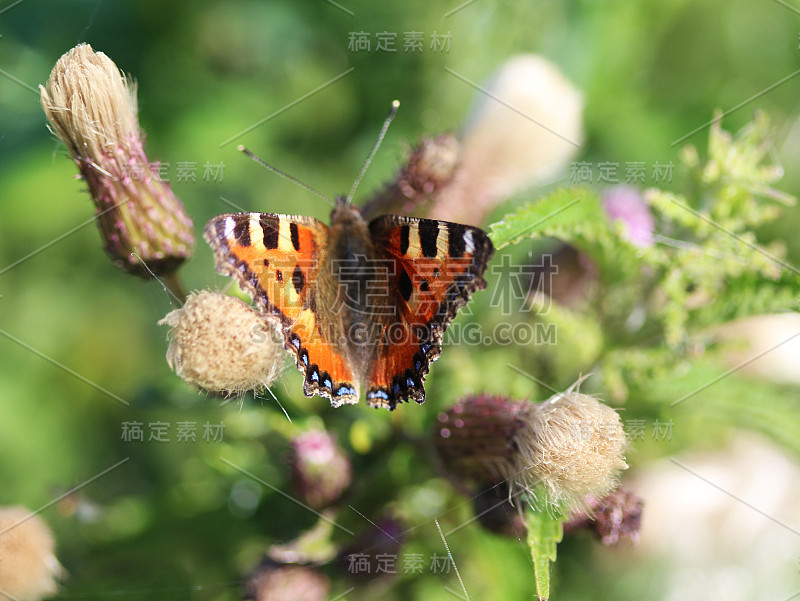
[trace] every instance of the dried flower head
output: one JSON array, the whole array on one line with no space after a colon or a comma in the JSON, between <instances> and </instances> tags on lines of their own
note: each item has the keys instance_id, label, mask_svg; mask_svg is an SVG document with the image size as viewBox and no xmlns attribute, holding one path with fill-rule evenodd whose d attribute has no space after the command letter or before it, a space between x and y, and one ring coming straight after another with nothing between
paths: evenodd
<instances>
[{"instance_id":1,"label":"dried flower head","mask_svg":"<svg viewBox=\"0 0 800 601\"><path fill-rule=\"evenodd\" d=\"M88 187L95 204L97 223L105 242L105 248L116 264L130 273L146 277L148 273L141 262L157 275L169 274L191 255L194 245L192 223L182 204L174 195L169 185L161 181L153 170L144 152L142 134L138 122L135 86L104 53L93 51L89 44L80 44L62 56L56 64L45 87L40 86L42 106L54 132L66 146Z\"/></svg>"},{"instance_id":2,"label":"dried flower head","mask_svg":"<svg viewBox=\"0 0 800 601\"><path fill-rule=\"evenodd\" d=\"M627 468L623 455L626 439L620 419L615 411L592 397L575 391L573 385L567 392L555 395L543 403L518 402L500 397L479 396L466 398L440 416L436 447L446 466L452 474L472 483L489 483L508 482L511 492L543 490L547 495L546 502L570 507L589 495L602 496L615 487L620 472Z\"/></svg>"},{"instance_id":3,"label":"dried flower head","mask_svg":"<svg viewBox=\"0 0 800 601\"><path fill-rule=\"evenodd\" d=\"M250 390L260 390L270 385L282 372L284 363L284 349L275 326L262 315L239 299L214 291L204 291L191 293L182 307L167 314L158 324L170 326L167 363L186 382L207 391L228 394L240 394Z\"/></svg>"},{"instance_id":4,"label":"dried flower head","mask_svg":"<svg viewBox=\"0 0 800 601\"><path fill-rule=\"evenodd\" d=\"M624 225L625 236L631 244L641 247L648 247L653 245L654 221L646 200L635 187L624 185L608 187L603 193L603 202L605 211L610 221L621 221Z\"/></svg>"},{"instance_id":5,"label":"dried flower head","mask_svg":"<svg viewBox=\"0 0 800 601\"><path fill-rule=\"evenodd\" d=\"M36 601L52 595L57 591L56 579L64 572L54 554L54 539L48 527L42 519L20 506L0 507L0 593L4 596L21 601Z\"/></svg>"},{"instance_id":6,"label":"dried flower head","mask_svg":"<svg viewBox=\"0 0 800 601\"><path fill-rule=\"evenodd\" d=\"M323 601L327 599L330 588L330 582L327 577L312 568L298 565L282 565L270 560L265 560L248 579L245 588L246 597L255 601Z\"/></svg>"},{"instance_id":7,"label":"dried flower head","mask_svg":"<svg viewBox=\"0 0 800 601\"><path fill-rule=\"evenodd\" d=\"M296 436L292 441L290 456L294 489L299 498L314 509L322 509L336 502L351 483L351 465L347 456L331 434L323 430L312 430Z\"/></svg>"}]
</instances>

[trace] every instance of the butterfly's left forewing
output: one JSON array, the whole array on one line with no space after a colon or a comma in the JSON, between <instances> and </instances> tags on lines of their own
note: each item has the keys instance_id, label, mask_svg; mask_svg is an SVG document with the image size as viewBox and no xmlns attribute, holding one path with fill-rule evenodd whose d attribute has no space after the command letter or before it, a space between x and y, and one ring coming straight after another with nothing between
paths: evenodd
<instances>
[{"instance_id":1,"label":"butterfly's left forewing","mask_svg":"<svg viewBox=\"0 0 800 601\"><path fill-rule=\"evenodd\" d=\"M223 214L212 219L205 228L204 237L214 251L218 273L233 277L244 291L252 296L258 309L264 313L278 318L282 327L285 347L295 356L296 364L304 376L304 391L309 397L316 393L330 399L334 405L358 402L358 386L347 362L338 351L336 345L328 342L318 326L315 302L317 277L328 239L328 227L311 217L262 213Z\"/></svg>"},{"instance_id":2,"label":"butterfly's left forewing","mask_svg":"<svg viewBox=\"0 0 800 601\"><path fill-rule=\"evenodd\" d=\"M422 403L425 397L423 382L431 363L440 356L443 333L458 311L469 299L473 292L486 286L483 274L494 250L488 236L478 228L442 221L387 215L375 219L368 225L374 246L391 265L389 286L390 302L397 309L386 325L384 339L374 355L373 365L369 368L367 398L371 405L393 409L396 403L412 399Z\"/></svg>"}]
</instances>

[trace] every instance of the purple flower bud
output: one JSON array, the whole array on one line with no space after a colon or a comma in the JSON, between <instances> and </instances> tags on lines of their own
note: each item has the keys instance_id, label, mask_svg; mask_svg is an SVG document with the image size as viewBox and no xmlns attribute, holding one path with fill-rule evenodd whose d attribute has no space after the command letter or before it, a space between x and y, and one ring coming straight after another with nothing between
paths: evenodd
<instances>
[{"instance_id":1,"label":"purple flower bud","mask_svg":"<svg viewBox=\"0 0 800 601\"><path fill-rule=\"evenodd\" d=\"M647 204L640 192L634 187L622 185L607 188L603 193L603 201L605 212L611 221L621 220L625 226L625 234L628 241L639 247L648 247L653 245L654 220Z\"/></svg>"},{"instance_id":2,"label":"purple flower bud","mask_svg":"<svg viewBox=\"0 0 800 601\"><path fill-rule=\"evenodd\" d=\"M316 509L326 508L336 502L351 483L351 464L346 454L337 444L333 436L322 430L313 430L299 435L291 442L290 461L295 492L304 503Z\"/></svg>"},{"instance_id":3,"label":"purple flower bud","mask_svg":"<svg viewBox=\"0 0 800 601\"><path fill-rule=\"evenodd\" d=\"M565 531L569 532L584 528L594 531L604 545L613 545L618 543L620 538L627 537L636 541L641 524L641 519L643 508L643 500L633 492L619 488L602 498L589 497L585 500L584 507L575 511L565 525Z\"/></svg>"},{"instance_id":4,"label":"purple flower bud","mask_svg":"<svg viewBox=\"0 0 800 601\"><path fill-rule=\"evenodd\" d=\"M525 425L525 410L533 405L529 403L524 404L499 396L480 395L462 399L447 411L439 414L435 446L446 467L451 474L469 483L500 482L514 469L514 458L517 452L514 440Z\"/></svg>"}]
</instances>

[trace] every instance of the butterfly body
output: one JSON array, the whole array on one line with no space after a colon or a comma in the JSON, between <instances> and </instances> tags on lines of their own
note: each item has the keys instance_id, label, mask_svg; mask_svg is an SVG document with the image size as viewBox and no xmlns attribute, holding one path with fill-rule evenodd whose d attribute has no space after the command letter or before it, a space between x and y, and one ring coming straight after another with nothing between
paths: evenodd
<instances>
[{"instance_id":1,"label":"butterfly body","mask_svg":"<svg viewBox=\"0 0 800 601\"><path fill-rule=\"evenodd\" d=\"M482 275L494 249L481 229L441 221L386 215L367 222L354 205L339 197L332 212L329 227L310 217L261 213L220 215L209 222L203 235L215 251L218 272L235 277L243 289L253 296L258 309L279 319L286 347L294 356L298 367L305 377L303 388L306 395L320 394L336 405L358 403L362 383L366 385L366 399L371 406L394 409L397 403L413 399L421 404L425 397L423 382L431 363L440 355L443 332L474 291L486 287Z\"/></svg>"}]
</instances>

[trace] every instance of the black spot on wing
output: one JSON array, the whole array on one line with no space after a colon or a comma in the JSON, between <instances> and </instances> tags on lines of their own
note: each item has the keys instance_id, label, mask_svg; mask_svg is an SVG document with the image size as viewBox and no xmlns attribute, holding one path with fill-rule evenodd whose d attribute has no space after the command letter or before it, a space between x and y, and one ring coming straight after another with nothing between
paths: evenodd
<instances>
[{"instance_id":1,"label":"black spot on wing","mask_svg":"<svg viewBox=\"0 0 800 601\"><path fill-rule=\"evenodd\" d=\"M276 269L276 280L281 283L283 282L283 274L281 270L280 269Z\"/></svg>"},{"instance_id":2,"label":"black spot on wing","mask_svg":"<svg viewBox=\"0 0 800 601\"><path fill-rule=\"evenodd\" d=\"M409 225L405 225L401 227L400 235L401 253L402 256L405 256L407 252L409 247L410 227Z\"/></svg>"},{"instance_id":3,"label":"black spot on wing","mask_svg":"<svg viewBox=\"0 0 800 601\"><path fill-rule=\"evenodd\" d=\"M398 288L403 299L407 302L410 300L413 291L411 279L405 269L402 268L398 283Z\"/></svg>"},{"instance_id":4,"label":"black spot on wing","mask_svg":"<svg viewBox=\"0 0 800 601\"><path fill-rule=\"evenodd\" d=\"M296 223L292 222L290 224L290 232L291 242L293 247L295 251L299 251L300 247L298 227Z\"/></svg>"},{"instance_id":5,"label":"black spot on wing","mask_svg":"<svg viewBox=\"0 0 800 601\"><path fill-rule=\"evenodd\" d=\"M304 288L305 282L304 274L299 265L296 265L292 274L292 283L297 293L300 294Z\"/></svg>"},{"instance_id":6,"label":"black spot on wing","mask_svg":"<svg viewBox=\"0 0 800 601\"><path fill-rule=\"evenodd\" d=\"M466 229L464 225L452 223L448 225L448 247L449 245L448 251L451 258L459 258L463 256L465 252L465 242L464 237Z\"/></svg>"},{"instance_id":7,"label":"black spot on wing","mask_svg":"<svg viewBox=\"0 0 800 601\"><path fill-rule=\"evenodd\" d=\"M419 235L423 257L432 258L437 256L437 242L439 231L439 227L438 222L432 220L421 220L419 223Z\"/></svg>"},{"instance_id":8,"label":"black spot on wing","mask_svg":"<svg viewBox=\"0 0 800 601\"><path fill-rule=\"evenodd\" d=\"M247 248L251 244L250 231L250 218L248 214L240 214L235 216L234 235L238 244Z\"/></svg>"},{"instance_id":9,"label":"black spot on wing","mask_svg":"<svg viewBox=\"0 0 800 601\"><path fill-rule=\"evenodd\" d=\"M320 374L320 378L321 386L325 388L332 393L333 391L333 382L328 372L325 371Z\"/></svg>"},{"instance_id":10,"label":"black spot on wing","mask_svg":"<svg viewBox=\"0 0 800 601\"><path fill-rule=\"evenodd\" d=\"M275 250L278 246L278 241L280 221L279 216L268 214L261 214L259 221L263 231L263 244L267 250Z\"/></svg>"}]
</instances>

